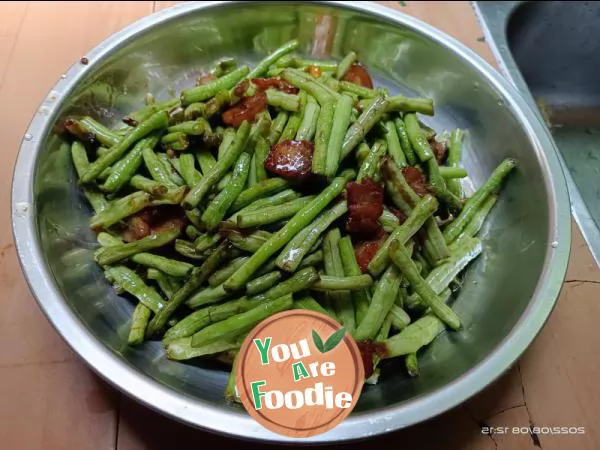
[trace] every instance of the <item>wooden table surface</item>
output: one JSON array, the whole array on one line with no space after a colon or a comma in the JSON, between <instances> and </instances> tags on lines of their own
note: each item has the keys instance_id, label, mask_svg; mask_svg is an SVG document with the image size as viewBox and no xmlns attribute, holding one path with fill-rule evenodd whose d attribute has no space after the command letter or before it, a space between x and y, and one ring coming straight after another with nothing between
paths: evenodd
<instances>
[{"instance_id":1,"label":"wooden table surface","mask_svg":"<svg viewBox=\"0 0 600 450\"><path fill-rule=\"evenodd\" d=\"M92 373L65 344L42 315L31 295L20 270L13 241L9 215L12 169L22 136L34 111L61 74L91 48L114 32L142 17L169 6L174 2L0 2L0 118L3 149L0 153L0 207L4 213L0 221L0 282L2 310L0 317L0 448L15 450L44 449L108 450L161 449L197 444L204 446L226 443L237 448L260 449L262 445L232 441L173 422L125 398ZM574 225L573 250L566 282L556 308L544 329L516 366L481 394L447 414L413 428L344 448L373 448L377 446L428 449L595 449L600 448L600 329L597 325L600 314L600 272L578 230ZM380 2L426 21L457 38L495 64L469 4L465 2L409 2ZM584 435L483 435L480 430L483 425L518 427L584 426Z\"/></svg>"}]
</instances>

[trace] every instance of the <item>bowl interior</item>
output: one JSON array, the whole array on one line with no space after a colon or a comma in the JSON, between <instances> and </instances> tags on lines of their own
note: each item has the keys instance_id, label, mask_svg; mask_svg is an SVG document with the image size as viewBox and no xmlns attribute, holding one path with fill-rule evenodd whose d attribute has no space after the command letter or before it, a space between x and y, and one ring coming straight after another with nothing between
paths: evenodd
<instances>
[{"instance_id":1,"label":"bowl interior","mask_svg":"<svg viewBox=\"0 0 600 450\"><path fill-rule=\"evenodd\" d=\"M123 42L104 57L91 61L85 76L69 94L59 99L58 121L70 114L89 114L111 125L124 113L141 107L148 91L160 99L167 98L182 87L192 85L196 76L218 58L229 56L252 63L287 40L298 37L303 55L320 58L340 57L350 50L356 50L379 84L388 87L394 93L432 97L436 104L436 116L421 119L440 132L458 127L469 129L462 160L470 175L466 188L480 185L505 156L519 159L519 169L510 179L482 233L484 237L484 254L468 269L463 286L453 304L465 327L459 332L445 333L419 357L421 375L413 380L404 375L403 361L390 361L383 365L379 385L366 387L353 416L359 416L390 407L401 407L458 379L483 360L509 334L530 303L544 265L549 239L549 196L544 180L543 164L518 117L502 95L474 67L441 44L401 25L340 6L293 3L224 4L158 22L155 26ZM39 242L57 288L88 331L122 361L144 375L198 402L239 415L246 413L223 402L223 391L227 376L227 367L203 360L185 364L168 361L159 342L151 342L135 349L125 345L133 303L116 295L93 260L95 238L88 225L91 211L77 185L68 150L51 129L45 138L36 165L34 184L34 204Z\"/></svg>"}]
</instances>

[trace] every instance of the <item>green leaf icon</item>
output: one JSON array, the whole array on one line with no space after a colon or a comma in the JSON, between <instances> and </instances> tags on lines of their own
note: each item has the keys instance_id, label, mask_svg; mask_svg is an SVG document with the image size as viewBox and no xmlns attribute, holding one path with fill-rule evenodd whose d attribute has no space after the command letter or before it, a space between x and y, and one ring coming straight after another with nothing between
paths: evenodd
<instances>
[{"instance_id":1,"label":"green leaf icon","mask_svg":"<svg viewBox=\"0 0 600 450\"><path fill-rule=\"evenodd\" d=\"M316 330L312 330L312 338L314 343L318 350L322 353L324 353L324 345L322 340L318 333L317 334Z\"/></svg>"},{"instance_id":2,"label":"green leaf icon","mask_svg":"<svg viewBox=\"0 0 600 450\"><path fill-rule=\"evenodd\" d=\"M334 349L342 340L345 334L345 329L342 327L331 335L326 341L327 342L323 343L322 339L316 331L317 330L312 330L312 335L313 341L318 350L322 353L326 353Z\"/></svg>"},{"instance_id":3,"label":"green leaf icon","mask_svg":"<svg viewBox=\"0 0 600 450\"><path fill-rule=\"evenodd\" d=\"M326 353L332 350L341 342L344 337L345 333L345 329L342 327L331 335L326 341L324 345L324 351L321 353Z\"/></svg>"}]
</instances>

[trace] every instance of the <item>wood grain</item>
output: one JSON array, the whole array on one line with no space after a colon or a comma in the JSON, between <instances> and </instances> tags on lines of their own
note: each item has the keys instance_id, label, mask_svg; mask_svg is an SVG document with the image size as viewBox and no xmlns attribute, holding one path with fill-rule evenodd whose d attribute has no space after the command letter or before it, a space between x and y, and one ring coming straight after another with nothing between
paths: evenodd
<instances>
[{"instance_id":1,"label":"wood grain","mask_svg":"<svg viewBox=\"0 0 600 450\"><path fill-rule=\"evenodd\" d=\"M5 212L0 219L0 283L2 310L0 317L0 341L4 344L0 353L0 447L8 449L114 449L116 441L117 394L88 370L72 353L40 312L25 283L15 253L10 222L10 190L12 169L22 135L33 113L47 92L65 70L89 49L118 29L152 11L152 2L98 2L93 4L77 2L2 2L0 6L0 91L2 134L2 151L0 155L0 209Z\"/></svg>"},{"instance_id":2,"label":"wood grain","mask_svg":"<svg viewBox=\"0 0 600 450\"><path fill-rule=\"evenodd\" d=\"M600 273L576 226L573 233L573 251L565 285L556 308L547 325L517 365L493 385L461 407L419 426L363 443L332 447L363 449L397 447L416 449L533 449L538 448L579 450L600 448L600 387L598 383L600 357L596 343L600 341L600 333L597 326ZM39 311L22 277L15 253L9 216L5 213L0 220L0 282L2 309L0 316L0 340L4 343L0 357L0 447L10 449L160 449L195 445L258 449L265 445L235 441L181 425L122 397L97 378L73 355ZM98 42L138 18L179 2L0 2L0 121L3 125L3 150L0 154L0 209L9 212L11 174L20 139L34 111L61 73ZM403 8L398 1L381 3L426 21L460 40L493 64L494 60L468 2L407 2ZM527 426L531 423L538 426L586 426L584 436L516 436L484 436L479 429L484 424L499 426Z\"/></svg>"}]
</instances>

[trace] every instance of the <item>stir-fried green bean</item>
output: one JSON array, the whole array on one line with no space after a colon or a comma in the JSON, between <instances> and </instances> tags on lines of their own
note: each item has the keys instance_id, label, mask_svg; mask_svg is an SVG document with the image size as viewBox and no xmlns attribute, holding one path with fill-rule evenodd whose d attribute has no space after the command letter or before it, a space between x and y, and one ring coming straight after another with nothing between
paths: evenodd
<instances>
[{"instance_id":1,"label":"stir-fried green bean","mask_svg":"<svg viewBox=\"0 0 600 450\"><path fill-rule=\"evenodd\" d=\"M377 383L380 359L402 356L409 376L419 375L418 352L446 328L458 331L462 321L446 302L461 283L466 269L483 251L483 237L476 237L497 201L502 182L517 164L511 159L504 160L469 199L462 190L460 179L469 175L460 164L465 130L457 129L447 136L420 122L418 114L433 116L435 103L429 98L408 98L371 84L367 72L352 50L339 62L303 59L292 53L309 37L302 26L297 39L289 40L251 68L229 57L208 65L194 85L182 90L178 99L157 101L148 93L146 105L124 117L125 126L107 127L93 116L69 117L64 125L69 134L59 149L70 156L83 193L95 212L89 223L101 247L92 254L117 292L137 299L126 338L129 345L139 345L150 338L162 338L167 357L179 361L211 356L231 365L249 331L268 316L292 308L322 313L339 322L356 341L373 341L372 374L365 382ZM65 267L73 267L78 278L87 268L90 249L74 249L60 259ZM233 369L224 392L228 399L237 401ZM341 33L337 33L332 47L337 55L343 50ZM341 31L349 25L343 18L338 25Z\"/></svg>"}]
</instances>

